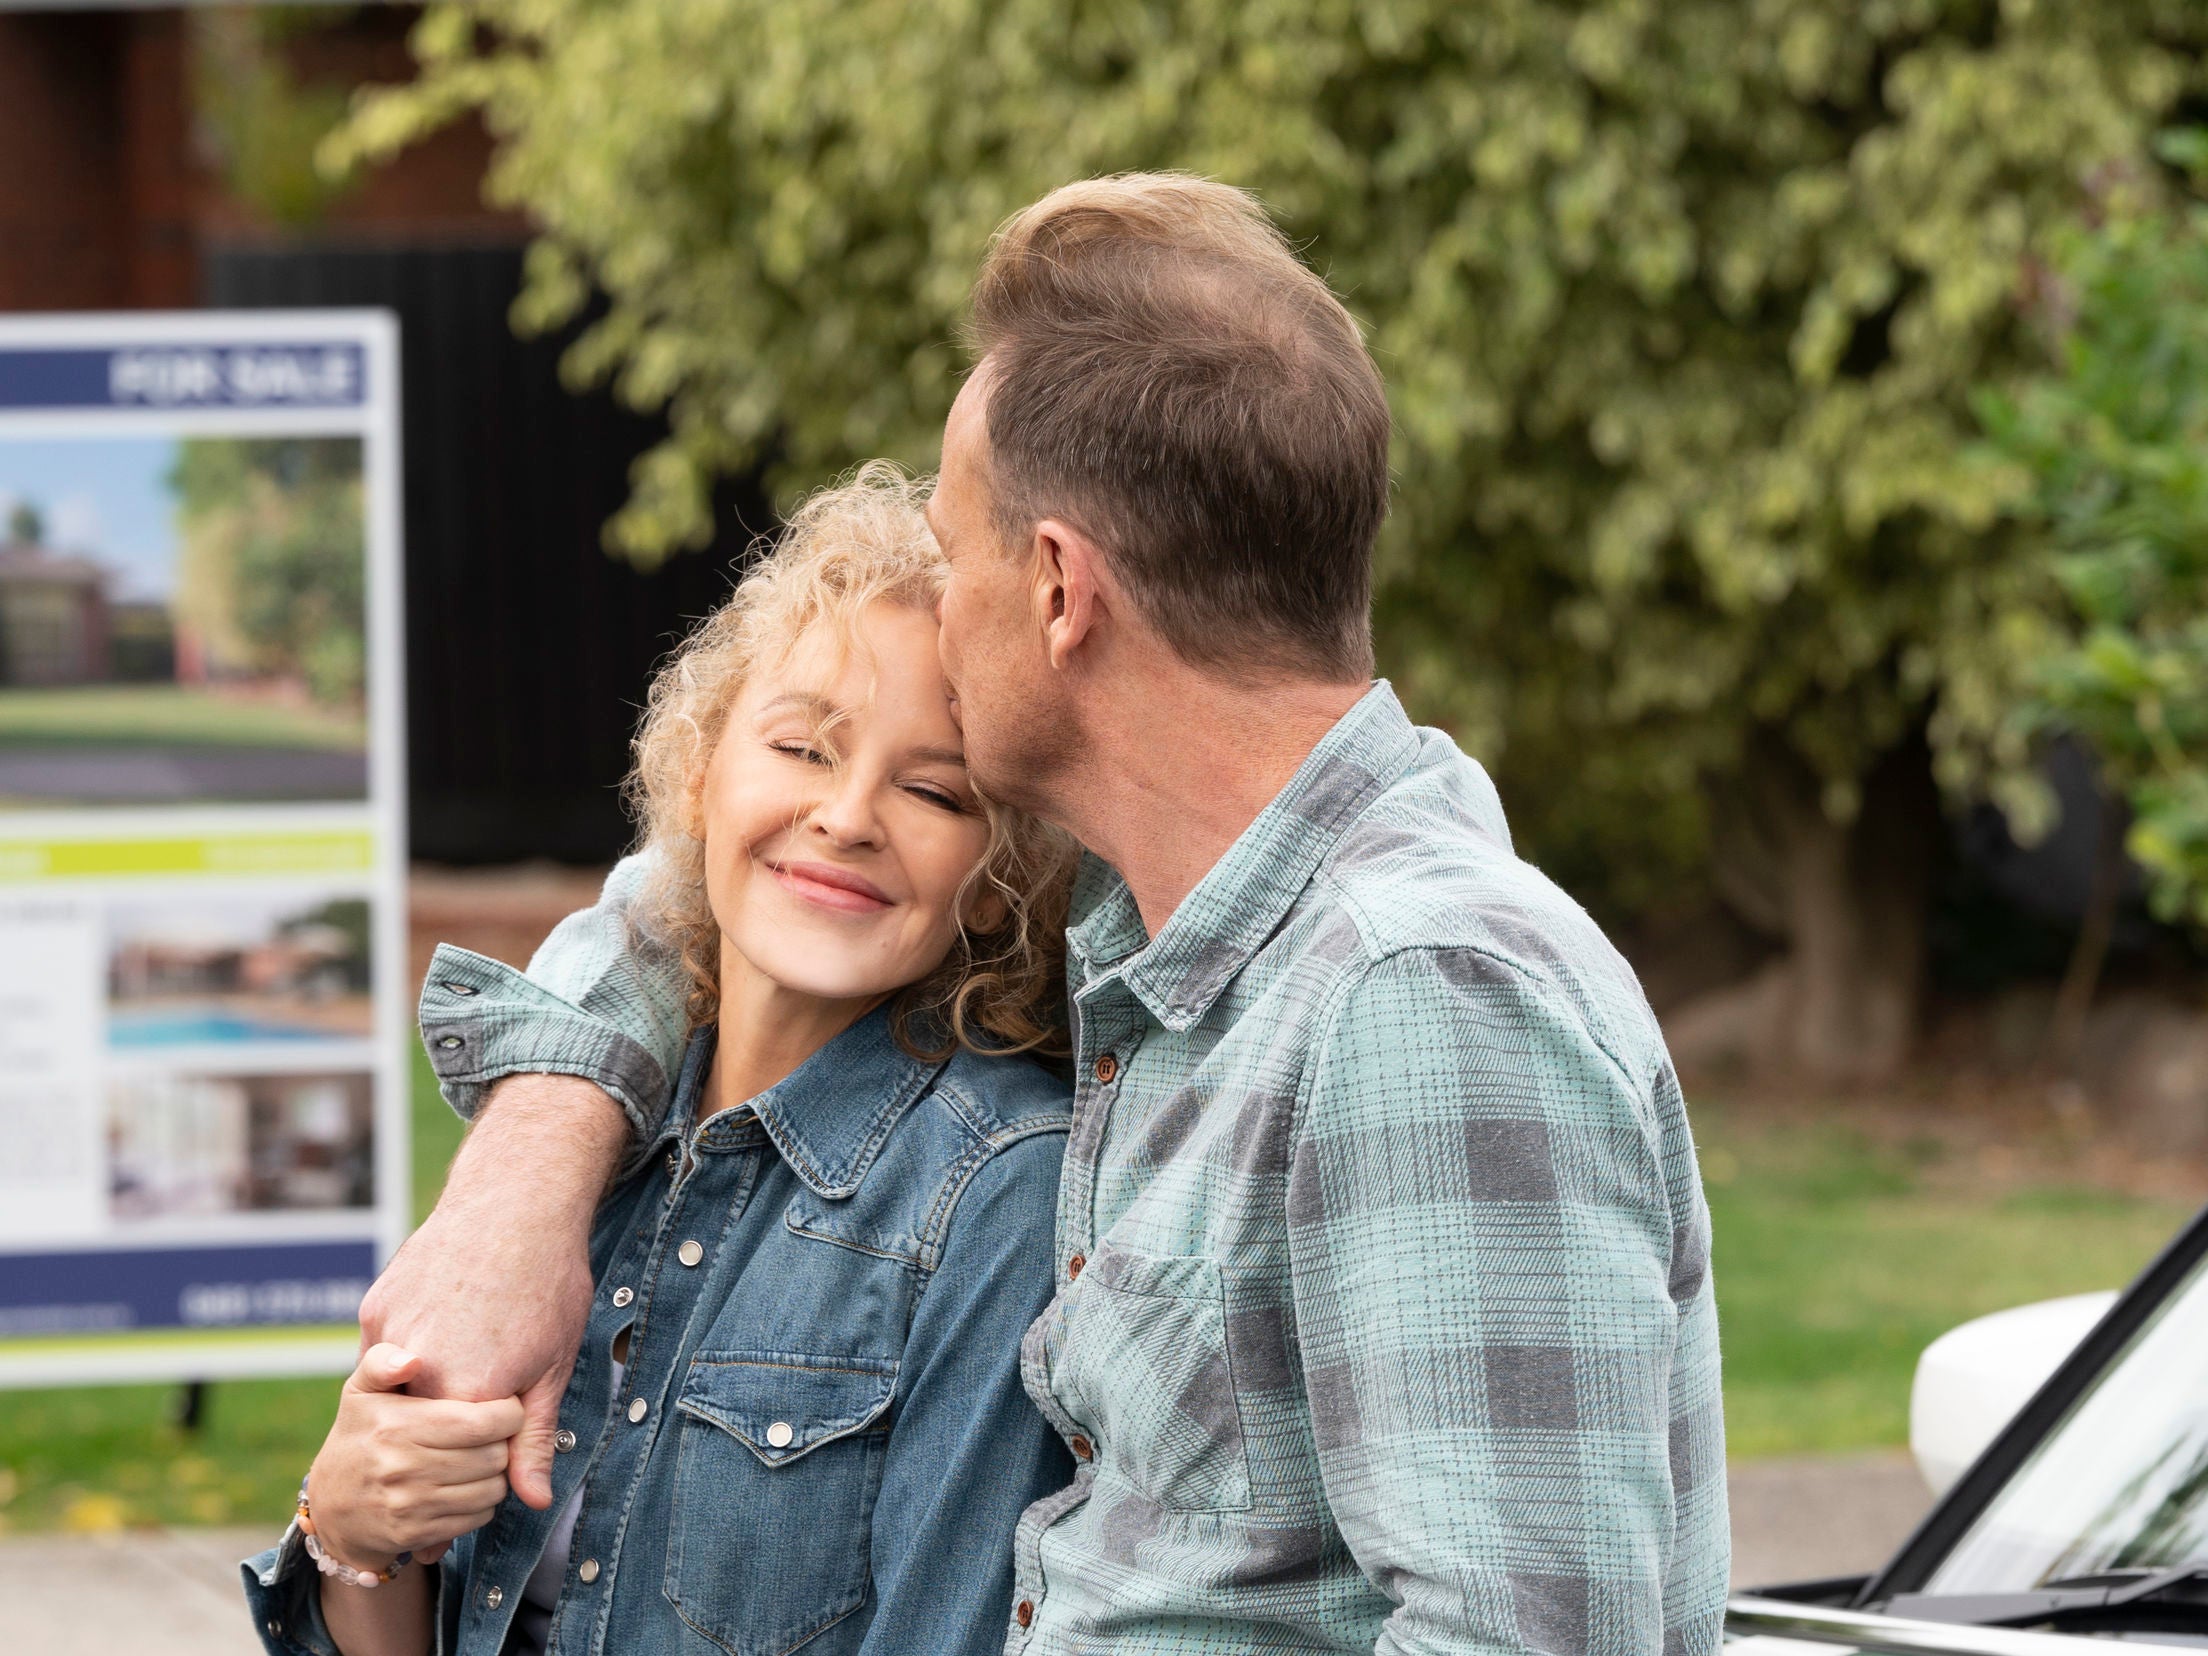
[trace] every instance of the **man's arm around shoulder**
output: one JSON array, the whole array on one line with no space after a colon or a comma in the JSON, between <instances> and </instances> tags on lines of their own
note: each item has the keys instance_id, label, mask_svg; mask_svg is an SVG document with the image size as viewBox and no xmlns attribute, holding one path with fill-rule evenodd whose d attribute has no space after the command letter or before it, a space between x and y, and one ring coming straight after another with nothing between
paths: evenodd
<instances>
[{"instance_id":1,"label":"man's arm around shoulder","mask_svg":"<svg viewBox=\"0 0 2208 1656\"><path fill-rule=\"evenodd\" d=\"M633 857L616 868L597 906L563 921L537 953L526 976L480 956L440 948L423 991L424 1040L448 1101L472 1122L435 1210L374 1283L361 1309L364 1346L386 1340L424 1359L414 1391L477 1400L521 1394L528 1422L515 1444L510 1475L516 1492L534 1506L549 1503L552 1434L592 1297L587 1241L596 1204L631 1146L658 1128L686 1028L681 967L662 952L635 947L627 911L640 889L641 861Z\"/></svg>"}]
</instances>

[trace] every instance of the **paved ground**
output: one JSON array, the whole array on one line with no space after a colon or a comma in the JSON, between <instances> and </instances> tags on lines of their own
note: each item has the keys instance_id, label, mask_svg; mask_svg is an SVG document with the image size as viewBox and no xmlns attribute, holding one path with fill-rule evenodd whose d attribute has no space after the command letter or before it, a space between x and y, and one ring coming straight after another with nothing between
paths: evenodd
<instances>
[{"instance_id":1,"label":"paved ground","mask_svg":"<svg viewBox=\"0 0 2208 1656\"><path fill-rule=\"evenodd\" d=\"M1734 1467L1728 1480L1733 1534L1733 1582L1743 1588L1868 1571L1880 1564L1910 1532L1930 1505L1926 1489L1905 1451L1854 1456L1767 1460Z\"/></svg>"},{"instance_id":2,"label":"paved ground","mask_svg":"<svg viewBox=\"0 0 2208 1656\"><path fill-rule=\"evenodd\" d=\"M142 1651L154 1656L250 1656L260 1648L244 1616L236 1562L272 1538L254 1530L208 1529L94 1538L48 1536L0 1539L0 1647L23 1656L110 1656L117 1651ZM1868 1569L1908 1532L1926 1503L1923 1489L1905 1455L1754 1462L1732 1473L1736 1584L1752 1585Z\"/></svg>"}]
</instances>

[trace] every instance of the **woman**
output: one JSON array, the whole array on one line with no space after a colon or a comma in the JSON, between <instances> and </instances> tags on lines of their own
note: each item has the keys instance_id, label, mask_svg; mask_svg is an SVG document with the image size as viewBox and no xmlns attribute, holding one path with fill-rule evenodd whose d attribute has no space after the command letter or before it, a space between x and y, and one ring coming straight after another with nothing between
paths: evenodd
<instances>
[{"instance_id":1,"label":"woman","mask_svg":"<svg viewBox=\"0 0 2208 1656\"><path fill-rule=\"evenodd\" d=\"M916 484L878 465L809 501L771 553L658 676L630 784L651 858L655 939L680 953L692 980L693 1037L663 1132L602 1204L591 1251L598 1293L562 1412L552 1507L537 1512L506 1496L504 1439L519 1425L519 1402L459 1403L403 1395L415 1358L376 1346L351 1378L283 1544L249 1564L249 1594L270 1651L373 1656L523 1652L996 1652L1009 1624L1013 1525L1025 1505L1070 1480L1071 1461L1018 1386L1019 1337L1050 1296L1055 1188L1068 1112L1065 1089L1026 1056L1060 1040L1059 940L1070 856L1064 840L974 793L937 658L933 607L941 575ZM446 950L432 970L465 974L472 957ZM405 1562L458 1534L439 1564Z\"/></svg>"}]
</instances>

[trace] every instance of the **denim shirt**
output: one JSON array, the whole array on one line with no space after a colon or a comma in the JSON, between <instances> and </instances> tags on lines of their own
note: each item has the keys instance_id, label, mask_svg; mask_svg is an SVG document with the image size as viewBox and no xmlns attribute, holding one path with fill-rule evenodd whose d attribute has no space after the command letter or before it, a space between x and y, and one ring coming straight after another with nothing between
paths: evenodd
<instances>
[{"instance_id":1,"label":"denim shirt","mask_svg":"<svg viewBox=\"0 0 2208 1656\"><path fill-rule=\"evenodd\" d=\"M785 1653L993 1652L1001 1647L1014 1526L1024 1505L1070 1481L1067 1453L1020 1388L1020 1333L1051 1296L1051 1231L1068 1108L1064 1087L1025 1059L958 1056L938 1066L905 1055L878 1011L830 1043L789 1078L742 1107L695 1119L713 1044L710 1030L691 1040L664 1124L599 1212L590 1248L597 1293L562 1412L552 1508L535 1512L509 1496L489 1525L458 1542L440 1568L438 1652L496 1656L561 1509L579 1484L584 1492L548 1646L563 1656ZM293 1534L244 1566L248 1599L270 1653L331 1653L311 1562ZM490 991L509 969L460 951L440 951L432 976ZM610 1353L622 1329L630 1332L625 1379L615 1394Z\"/></svg>"}]
</instances>

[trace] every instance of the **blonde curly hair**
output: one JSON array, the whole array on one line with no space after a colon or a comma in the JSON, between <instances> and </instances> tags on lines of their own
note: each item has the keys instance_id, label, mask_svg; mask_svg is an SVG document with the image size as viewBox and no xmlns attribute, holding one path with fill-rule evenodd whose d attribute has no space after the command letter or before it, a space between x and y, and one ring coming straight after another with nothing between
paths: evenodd
<instances>
[{"instance_id":1,"label":"blonde curly hair","mask_svg":"<svg viewBox=\"0 0 2208 1656\"><path fill-rule=\"evenodd\" d=\"M693 631L655 676L625 789L650 871L632 917L648 941L676 951L691 980L688 1014L693 1028L714 1020L719 1002L720 933L707 899L701 797L705 773L740 691L755 672L775 666L815 625L833 625L847 648L856 645L858 617L873 603L891 603L933 614L946 570L922 512L931 482L878 460L806 499L720 608ZM1069 837L1035 819L982 797L989 833L986 849L958 895L957 913L972 913L977 889L996 896L1004 919L981 934L961 922L950 954L934 972L894 996L891 1012L896 1039L915 1056L939 1061L960 1047L985 1053L1065 1051L1063 932L1075 849Z\"/></svg>"}]
</instances>

